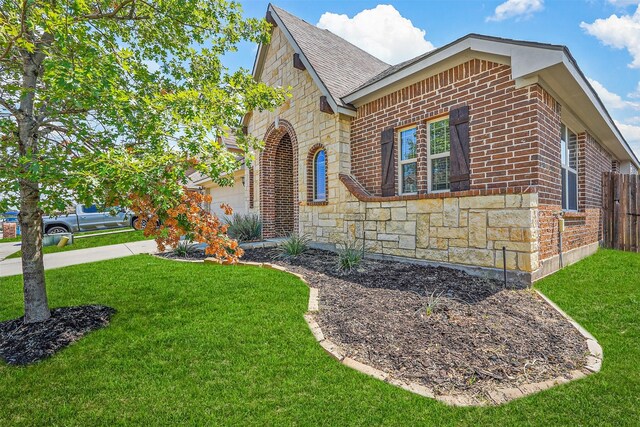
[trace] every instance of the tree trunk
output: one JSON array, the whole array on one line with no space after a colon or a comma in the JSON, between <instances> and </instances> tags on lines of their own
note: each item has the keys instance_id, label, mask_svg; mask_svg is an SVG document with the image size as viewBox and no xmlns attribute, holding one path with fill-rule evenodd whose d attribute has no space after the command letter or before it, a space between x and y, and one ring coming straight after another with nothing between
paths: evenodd
<instances>
[{"instance_id":1,"label":"tree trunk","mask_svg":"<svg viewBox=\"0 0 640 427\"><path fill-rule=\"evenodd\" d=\"M22 258L23 276L25 323L33 323L45 321L50 317L50 312L47 299L42 251L42 213L38 206L39 194L37 184L22 179L20 185L21 201L19 218L22 236Z\"/></svg>"},{"instance_id":2,"label":"tree trunk","mask_svg":"<svg viewBox=\"0 0 640 427\"><path fill-rule=\"evenodd\" d=\"M27 179L33 162L38 162L38 124L34 109L34 102L38 79L42 74L43 51L37 51L33 53L23 51L23 76L18 125L20 157L27 159L23 166L23 177L19 180L21 201L19 218L22 236L22 256L25 323L33 323L45 321L50 317L50 312L47 299L45 281L42 247L42 212L39 206L39 184L32 179Z\"/></svg>"}]
</instances>

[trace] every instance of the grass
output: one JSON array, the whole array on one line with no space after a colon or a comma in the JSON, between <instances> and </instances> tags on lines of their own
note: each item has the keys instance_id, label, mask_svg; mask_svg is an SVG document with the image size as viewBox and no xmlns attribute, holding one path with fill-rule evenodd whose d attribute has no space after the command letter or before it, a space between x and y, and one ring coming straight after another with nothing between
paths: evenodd
<instances>
[{"instance_id":1,"label":"grass","mask_svg":"<svg viewBox=\"0 0 640 427\"><path fill-rule=\"evenodd\" d=\"M146 240L147 240L142 231L133 231L129 232L122 232L110 234L103 232L98 232L96 236L77 239L75 239L73 244L60 248L56 246L48 246L43 248L43 253L45 254L91 248L95 247ZM19 251L10 255L5 259L17 258L21 258L21 251ZM76 236L86 234L94 234L91 232L84 233L77 233Z\"/></svg>"},{"instance_id":2,"label":"grass","mask_svg":"<svg viewBox=\"0 0 640 427\"><path fill-rule=\"evenodd\" d=\"M29 367L17 368L0 364L0 425L111 425L115 424L264 425L433 425L477 426L512 425L635 425L640 417L640 262L640 255L602 250L594 256L545 279L538 286L598 338L604 349L604 364L601 373L499 407L477 408L453 408L405 391L346 368L329 357L315 341L302 317L307 308L308 288L295 277L278 271L242 266L220 266L174 262L145 255L47 271L47 278L51 306L97 303L114 307L119 311L108 328L96 331L51 359ZM0 321L22 315L20 277L0 278Z\"/></svg>"},{"instance_id":3,"label":"grass","mask_svg":"<svg viewBox=\"0 0 640 427\"><path fill-rule=\"evenodd\" d=\"M21 241L21 237L19 235L18 237L12 238L6 238L0 239L0 243L4 243L17 242Z\"/></svg>"}]
</instances>

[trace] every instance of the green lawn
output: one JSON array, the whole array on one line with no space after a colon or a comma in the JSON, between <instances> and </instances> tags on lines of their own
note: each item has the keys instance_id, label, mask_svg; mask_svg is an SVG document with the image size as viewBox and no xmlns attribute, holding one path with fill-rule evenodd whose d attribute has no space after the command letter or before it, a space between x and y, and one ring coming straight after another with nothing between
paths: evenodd
<instances>
[{"instance_id":1,"label":"green lawn","mask_svg":"<svg viewBox=\"0 0 640 427\"><path fill-rule=\"evenodd\" d=\"M21 237L19 235L18 237L12 238L6 238L0 239L0 243L4 243L17 242L21 241Z\"/></svg>"},{"instance_id":2,"label":"green lawn","mask_svg":"<svg viewBox=\"0 0 640 427\"><path fill-rule=\"evenodd\" d=\"M174 262L143 255L46 272L51 305L107 304L119 311L108 328L92 333L53 358L23 369L0 364L0 425L110 425L114 424L265 425L506 425L637 425L640 415L640 254L603 251L544 280L539 287L600 340L605 356L601 373L495 408L452 408L365 376L334 361L318 346L302 317L307 308L308 288L295 277L277 271L243 266L220 266ZM0 321L21 315L21 285L19 277L0 279Z\"/></svg>"},{"instance_id":3,"label":"green lawn","mask_svg":"<svg viewBox=\"0 0 640 427\"><path fill-rule=\"evenodd\" d=\"M43 248L43 252L44 254L96 247L144 240L149 239L144 236L143 231L135 231L114 233L111 229L112 234L107 234L107 232L97 232L98 235L90 237L75 239L73 244L60 248L56 246L48 246ZM7 257L7 259L21 257L21 251L19 251ZM93 234L96 232L88 232L84 233L77 233L76 236L86 234Z\"/></svg>"}]
</instances>

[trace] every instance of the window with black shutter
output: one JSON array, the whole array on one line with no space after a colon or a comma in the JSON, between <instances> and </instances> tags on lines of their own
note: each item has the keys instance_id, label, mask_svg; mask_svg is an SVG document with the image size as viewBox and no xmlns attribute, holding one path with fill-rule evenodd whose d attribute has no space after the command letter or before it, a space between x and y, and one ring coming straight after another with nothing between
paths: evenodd
<instances>
[{"instance_id":1,"label":"window with black shutter","mask_svg":"<svg viewBox=\"0 0 640 427\"><path fill-rule=\"evenodd\" d=\"M452 192L470 190L470 148L469 125L469 107L465 106L450 111L449 118L450 142L450 164L449 173L450 189Z\"/></svg>"}]
</instances>

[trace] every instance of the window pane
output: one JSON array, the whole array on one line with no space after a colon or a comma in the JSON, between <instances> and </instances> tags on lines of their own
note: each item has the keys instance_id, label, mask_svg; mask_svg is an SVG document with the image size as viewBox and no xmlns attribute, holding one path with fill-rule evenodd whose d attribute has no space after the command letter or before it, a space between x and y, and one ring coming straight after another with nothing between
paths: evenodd
<instances>
[{"instance_id":1,"label":"window pane","mask_svg":"<svg viewBox=\"0 0 640 427\"><path fill-rule=\"evenodd\" d=\"M440 121L429 123L429 130L430 152L433 155L443 153L450 151L450 143L449 124L449 120L445 119Z\"/></svg>"},{"instance_id":2,"label":"window pane","mask_svg":"<svg viewBox=\"0 0 640 427\"><path fill-rule=\"evenodd\" d=\"M417 165L416 162L402 165L402 193L417 193Z\"/></svg>"},{"instance_id":3,"label":"window pane","mask_svg":"<svg viewBox=\"0 0 640 427\"><path fill-rule=\"evenodd\" d=\"M564 125L561 125L561 164L565 166L567 165L567 155L566 157L567 146L566 129Z\"/></svg>"},{"instance_id":4,"label":"window pane","mask_svg":"<svg viewBox=\"0 0 640 427\"><path fill-rule=\"evenodd\" d=\"M444 158L433 159L431 163L431 172L432 176L431 183L431 191L436 191L449 189L449 157L442 157Z\"/></svg>"},{"instance_id":5,"label":"window pane","mask_svg":"<svg viewBox=\"0 0 640 427\"><path fill-rule=\"evenodd\" d=\"M568 171L567 175L568 179L567 178L568 204L568 210L577 210L578 208L577 196L578 192L577 183L577 176L575 173Z\"/></svg>"},{"instance_id":6,"label":"window pane","mask_svg":"<svg viewBox=\"0 0 640 427\"><path fill-rule=\"evenodd\" d=\"M326 153L323 149L317 153L314 168L315 166L314 179L315 180L314 187L314 200L326 200Z\"/></svg>"},{"instance_id":7,"label":"window pane","mask_svg":"<svg viewBox=\"0 0 640 427\"><path fill-rule=\"evenodd\" d=\"M577 135L570 131L568 133L568 165L572 170L577 170Z\"/></svg>"},{"instance_id":8,"label":"window pane","mask_svg":"<svg viewBox=\"0 0 640 427\"><path fill-rule=\"evenodd\" d=\"M82 212L85 213L98 213L98 209L96 205L93 205L89 206L83 206L82 208Z\"/></svg>"},{"instance_id":9,"label":"window pane","mask_svg":"<svg viewBox=\"0 0 640 427\"><path fill-rule=\"evenodd\" d=\"M561 171L562 179L562 209L565 210L567 209L567 202L566 204L567 198L567 190L566 169L562 168L562 173Z\"/></svg>"},{"instance_id":10,"label":"window pane","mask_svg":"<svg viewBox=\"0 0 640 427\"><path fill-rule=\"evenodd\" d=\"M416 157L417 150L416 139L416 128L412 128L401 132L400 134L401 144L401 160L405 160L412 159Z\"/></svg>"}]
</instances>

